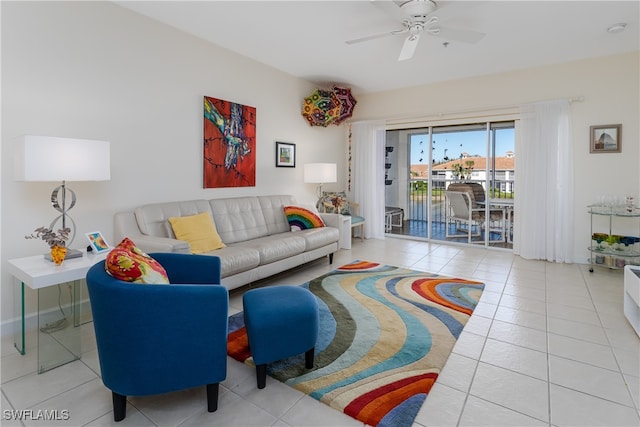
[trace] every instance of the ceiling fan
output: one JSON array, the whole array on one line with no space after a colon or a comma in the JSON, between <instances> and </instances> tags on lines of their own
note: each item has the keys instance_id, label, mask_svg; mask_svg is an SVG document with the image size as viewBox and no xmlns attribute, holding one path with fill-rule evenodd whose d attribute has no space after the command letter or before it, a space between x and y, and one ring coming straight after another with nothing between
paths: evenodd
<instances>
[{"instance_id":1,"label":"ceiling fan","mask_svg":"<svg viewBox=\"0 0 640 427\"><path fill-rule=\"evenodd\" d=\"M403 0L399 1L372 1L373 4L379 7L401 22L402 28L397 30L347 41L346 44L354 44L388 36L407 34L397 61L412 59L421 36L425 32L430 35L444 38L448 40L459 41L467 43L476 43L486 34L470 30L463 30L437 26L440 18L431 14L439 8L434 0Z\"/></svg>"}]
</instances>

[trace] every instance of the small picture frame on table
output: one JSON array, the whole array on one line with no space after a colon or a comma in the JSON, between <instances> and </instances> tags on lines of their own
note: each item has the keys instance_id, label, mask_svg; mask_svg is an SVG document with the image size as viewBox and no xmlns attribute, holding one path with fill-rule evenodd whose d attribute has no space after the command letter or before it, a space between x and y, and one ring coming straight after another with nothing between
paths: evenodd
<instances>
[{"instance_id":1,"label":"small picture frame on table","mask_svg":"<svg viewBox=\"0 0 640 427\"><path fill-rule=\"evenodd\" d=\"M615 124L613 125L608 125L590 126L590 153L621 153L621 124Z\"/></svg>"},{"instance_id":2,"label":"small picture frame on table","mask_svg":"<svg viewBox=\"0 0 640 427\"><path fill-rule=\"evenodd\" d=\"M90 232L85 234L89 242L91 248L94 253L99 253L107 251L111 249L107 242L99 231Z\"/></svg>"},{"instance_id":3,"label":"small picture frame on table","mask_svg":"<svg viewBox=\"0 0 640 427\"><path fill-rule=\"evenodd\" d=\"M280 142L276 142L276 167L295 167L296 154L295 149L295 144L289 143Z\"/></svg>"}]
</instances>

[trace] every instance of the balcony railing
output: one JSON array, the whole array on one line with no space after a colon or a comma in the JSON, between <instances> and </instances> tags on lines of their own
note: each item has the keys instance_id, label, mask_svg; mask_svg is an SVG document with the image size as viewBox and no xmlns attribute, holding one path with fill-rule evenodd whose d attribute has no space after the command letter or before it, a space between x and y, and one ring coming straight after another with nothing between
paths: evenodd
<instances>
[{"instance_id":1,"label":"balcony railing","mask_svg":"<svg viewBox=\"0 0 640 427\"><path fill-rule=\"evenodd\" d=\"M410 180L410 184L408 212L405 212L404 219L416 221L428 221L430 214L432 223L439 223L444 224L445 220L445 189L452 183L457 181L452 180L434 179L432 182L431 212L429 212L427 207L428 193L428 181L423 178L414 178ZM488 194L488 198L513 198L514 194L512 191L514 182L513 180L492 180L488 182L490 190ZM477 182L481 184L486 192L485 181L469 180L469 182Z\"/></svg>"}]
</instances>

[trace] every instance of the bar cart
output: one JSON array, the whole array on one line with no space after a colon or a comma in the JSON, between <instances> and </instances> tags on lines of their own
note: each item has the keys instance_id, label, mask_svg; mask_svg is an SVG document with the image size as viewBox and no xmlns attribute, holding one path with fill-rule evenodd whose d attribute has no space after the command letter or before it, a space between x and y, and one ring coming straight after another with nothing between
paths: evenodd
<instances>
[{"instance_id":1,"label":"bar cart","mask_svg":"<svg viewBox=\"0 0 640 427\"><path fill-rule=\"evenodd\" d=\"M640 265L640 209L634 206L612 206L590 205L587 210L590 215L591 243L589 247L590 255L589 261L590 265L589 271L594 272L594 266L600 266L612 269L622 269L627 265ZM635 229L631 235L618 230L630 230ZM616 230L621 234L615 234Z\"/></svg>"}]
</instances>

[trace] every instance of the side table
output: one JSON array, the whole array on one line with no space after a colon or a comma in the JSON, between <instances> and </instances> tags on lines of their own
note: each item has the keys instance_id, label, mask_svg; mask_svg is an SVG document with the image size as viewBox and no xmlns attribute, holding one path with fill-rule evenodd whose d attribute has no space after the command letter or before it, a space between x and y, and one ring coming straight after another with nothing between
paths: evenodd
<instances>
[{"instance_id":1,"label":"side table","mask_svg":"<svg viewBox=\"0 0 640 427\"><path fill-rule=\"evenodd\" d=\"M340 215L341 222L340 224L341 228L340 233L340 240L339 249L351 249L352 232L351 229L351 217L347 215Z\"/></svg>"},{"instance_id":2,"label":"side table","mask_svg":"<svg viewBox=\"0 0 640 427\"><path fill-rule=\"evenodd\" d=\"M14 324L14 345L21 354L26 354L25 341L26 326L25 315L25 292L32 290L37 291L37 346L38 374L81 358L80 305L80 290L89 268L97 262L106 258L106 252L99 254L83 253L82 257L65 260L59 267L40 255L8 260L8 270L14 278L14 313L20 313L20 317Z\"/></svg>"}]
</instances>

